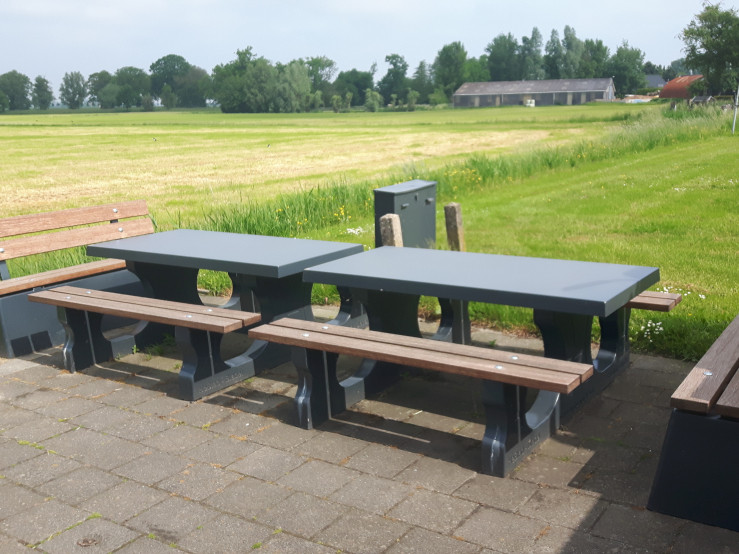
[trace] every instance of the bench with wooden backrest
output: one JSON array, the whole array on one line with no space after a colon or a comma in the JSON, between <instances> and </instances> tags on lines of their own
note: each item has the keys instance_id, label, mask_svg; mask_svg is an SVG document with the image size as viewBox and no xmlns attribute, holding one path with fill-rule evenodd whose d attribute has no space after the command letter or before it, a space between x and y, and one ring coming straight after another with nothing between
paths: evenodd
<instances>
[{"instance_id":1,"label":"bench with wooden backrest","mask_svg":"<svg viewBox=\"0 0 739 554\"><path fill-rule=\"evenodd\" d=\"M729 325L694 367L672 395L671 402L672 411L648 505L649 509L671 515L739 531L739 315Z\"/></svg>"},{"instance_id":2,"label":"bench with wooden backrest","mask_svg":"<svg viewBox=\"0 0 739 554\"><path fill-rule=\"evenodd\" d=\"M29 307L25 297L30 291L82 279L85 286L108 289L133 290L140 281L125 270L125 261L111 259L89 262L28 275L12 277L8 267L8 261L35 255L84 246L94 243L151 233L154 229L145 201L139 200L96 206L17 216L0 219L0 332L3 338L0 345L0 355L10 357L26 354L58 343L63 335L54 310L41 306Z\"/></svg>"},{"instance_id":3,"label":"bench with wooden backrest","mask_svg":"<svg viewBox=\"0 0 739 554\"><path fill-rule=\"evenodd\" d=\"M200 305L189 304L68 286L54 288L29 294L30 301L59 307L59 317L66 331L66 339L63 351L65 368L72 372L112 359L113 353L110 343L103 335L100 322L103 315L110 315L175 326L175 338L184 360L179 376L180 393L186 400L194 400L231 384L232 369L228 362L220 358L220 343L223 335L257 323L261 318L260 314Z\"/></svg>"},{"instance_id":4,"label":"bench with wooden backrest","mask_svg":"<svg viewBox=\"0 0 739 554\"><path fill-rule=\"evenodd\" d=\"M482 381L483 403L486 407L487 425L483 442L483 471L501 476L511 471L525 455L558 428L558 404L556 394L568 394L593 374L593 365L501 351L490 348L452 343L295 319L284 318L250 329L249 336L257 339L293 346L293 360L299 373L299 385L296 400L299 426L310 429L349 406L352 402L346 383L339 383L336 377L336 363L338 355L348 355L380 362L476 378ZM527 417L525 407L520 404L520 386L548 391L551 402L548 409L540 405L532 416ZM376 368L372 374L381 373L381 368Z\"/></svg>"}]
</instances>

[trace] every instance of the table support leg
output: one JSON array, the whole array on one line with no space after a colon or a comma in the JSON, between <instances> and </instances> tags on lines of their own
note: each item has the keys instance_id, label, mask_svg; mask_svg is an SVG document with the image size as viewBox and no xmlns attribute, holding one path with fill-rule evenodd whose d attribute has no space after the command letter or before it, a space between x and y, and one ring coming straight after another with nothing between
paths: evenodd
<instances>
[{"instance_id":1,"label":"table support leg","mask_svg":"<svg viewBox=\"0 0 739 554\"><path fill-rule=\"evenodd\" d=\"M545 356L553 358L593 364L595 369L594 375L568 395L563 396L561 410L563 416L570 414L592 396L600 392L611 383L617 374L628 365L629 356L628 333L628 320L631 311L627 308L623 308L604 318L599 318L601 329L601 347L594 362L591 350L592 316L538 310L534 310L534 320L541 332L544 345Z\"/></svg>"},{"instance_id":2,"label":"table support leg","mask_svg":"<svg viewBox=\"0 0 739 554\"><path fill-rule=\"evenodd\" d=\"M511 471L541 442L554 434L559 426L559 394L540 391L534 404L527 411L526 404L527 388L482 380L482 399L485 410L486 426L482 442L482 472L503 478Z\"/></svg>"},{"instance_id":3,"label":"table support leg","mask_svg":"<svg viewBox=\"0 0 739 554\"><path fill-rule=\"evenodd\" d=\"M65 331L66 338L63 350L65 369L73 373L76 371L85 369L95 364L112 359L113 353L110 343L103 335L102 328L102 315L68 308L58 307L58 317Z\"/></svg>"},{"instance_id":4,"label":"table support leg","mask_svg":"<svg viewBox=\"0 0 739 554\"><path fill-rule=\"evenodd\" d=\"M296 411L298 420L297 425L305 429L311 429L329 419L331 412L329 405L329 375L331 365L333 369L333 375L334 381L337 355L320 351L301 348L292 348L292 361L298 371L298 388L295 399Z\"/></svg>"}]
</instances>

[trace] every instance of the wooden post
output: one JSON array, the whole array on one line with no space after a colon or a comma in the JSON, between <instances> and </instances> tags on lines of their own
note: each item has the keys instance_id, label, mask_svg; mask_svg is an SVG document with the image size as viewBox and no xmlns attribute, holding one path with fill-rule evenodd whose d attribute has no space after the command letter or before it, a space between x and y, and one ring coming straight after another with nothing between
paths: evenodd
<instances>
[{"instance_id":1,"label":"wooden post","mask_svg":"<svg viewBox=\"0 0 739 554\"><path fill-rule=\"evenodd\" d=\"M400 218L399 214L387 214L380 217L380 225L382 246L392 246L403 247L402 232Z\"/></svg>"},{"instance_id":2,"label":"wooden post","mask_svg":"<svg viewBox=\"0 0 739 554\"><path fill-rule=\"evenodd\" d=\"M462 220L461 205L458 203L448 203L444 208L448 243L450 250L462 251L466 250Z\"/></svg>"}]
</instances>

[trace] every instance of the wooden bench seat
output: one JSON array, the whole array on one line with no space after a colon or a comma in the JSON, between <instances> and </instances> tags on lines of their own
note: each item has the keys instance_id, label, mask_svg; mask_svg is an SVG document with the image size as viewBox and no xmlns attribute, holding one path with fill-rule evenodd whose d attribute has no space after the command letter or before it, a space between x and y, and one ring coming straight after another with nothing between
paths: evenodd
<instances>
[{"instance_id":1,"label":"wooden bench seat","mask_svg":"<svg viewBox=\"0 0 739 554\"><path fill-rule=\"evenodd\" d=\"M675 308L682 299L682 295L678 293L671 293L659 291L644 291L627 303L627 307L633 309L639 309L668 312Z\"/></svg>"},{"instance_id":2,"label":"wooden bench seat","mask_svg":"<svg viewBox=\"0 0 739 554\"><path fill-rule=\"evenodd\" d=\"M69 286L61 286L56 288L28 294L29 300L59 307L59 315L67 334L64 350L65 367L70 373L110 359L113 354L108 341L103 338L99 322L101 318L92 316L110 315L175 326L176 341L183 355L183 364L180 374L180 390L184 398L193 400L213 389L205 385L204 381L215 378L221 384L224 376L218 374L229 369L228 363L220 359L220 338L225 334L257 323L261 318L260 314L206 306L167 301Z\"/></svg>"},{"instance_id":3,"label":"wooden bench seat","mask_svg":"<svg viewBox=\"0 0 739 554\"><path fill-rule=\"evenodd\" d=\"M739 517L735 504L739 496L739 315L728 326L681 383L671 397L672 411L648 505L650 509L671 515L739 531Z\"/></svg>"},{"instance_id":4,"label":"wooden bench seat","mask_svg":"<svg viewBox=\"0 0 739 554\"><path fill-rule=\"evenodd\" d=\"M570 393L593 374L593 365L508 352L482 347L458 344L288 318L284 318L250 329L249 334L252 338L293 346L293 360L299 373L299 386L296 401L299 425L309 429L351 405L351 393L347 391L347 383L339 383L336 377L336 362L338 355L344 354L378 362L477 378L481 380L483 400L487 415L487 425L482 447L483 471L500 476L507 475L537 444L558 429L558 395ZM543 391L529 414L520 401L520 386Z\"/></svg>"},{"instance_id":5,"label":"wooden bench seat","mask_svg":"<svg viewBox=\"0 0 739 554\"><path fill-rule=\"evenodd\" d=\"M138 279L125 270L125 262L121 260L106 260L94 261L32 274L12 277L7 262L29 256L76 248L94 243L151 233L155 231L145 201L138 200L96 206L17 216L0 219L0 333L3 339L0 343L0 356L11 357L21 355L59 343L63 334L54 311L39 305L29 307L25 297L28 292L51 286L82 280L81 286L125 292L134 292L139 284Z\"/></svg>"}]
</instances>

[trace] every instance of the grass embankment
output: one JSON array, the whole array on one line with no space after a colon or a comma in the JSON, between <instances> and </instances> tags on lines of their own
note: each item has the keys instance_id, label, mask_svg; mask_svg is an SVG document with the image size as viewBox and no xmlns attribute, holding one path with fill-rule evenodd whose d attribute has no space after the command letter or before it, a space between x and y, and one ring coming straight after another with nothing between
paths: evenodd
<instances>
[{"instance_id":1,"label":"grass embankment","mask_svg":"<svg viewBox=\"0 0 739 554\"><path fill-rule=\"evenodd\" d=\"M739 221L739 179L736 173L736 138L727 133L726 117L719 113L681 114L652 112L599 139L501 156L477 155L436 170L409 169L382 184L418 178L438 181L438 205L453 201L462 203L468 250L519 255L563 258L660 267L662 281L656 289L683 293L684 302L671 314L637 311L632 312L632 343L637 350L694 360L701 356L739 310L738 275L736 268ZM372 191L377 182L350 186L327 186L261 203L241 203L231 209L211 212L202 225L207 228L362 242L372 246ZM476 320L499 328L534 332L530 310L473 303L470 311ZM445 244L440 210L438 215L439 245ZM327 290L316 290L316 299L323 298Z\"/></svg>"},{"instance_id":2,"label":"grass embankment","mask_svg":"<svg viewBox=\"0 0 739 554\"><path fill-rule=\"evenodd\" d=\"M414 178L438 181L438 206L454 200L463 205L468 250L645 265L661 268L662 286L684 293L685 300L673 313L633 312L632 341L637 349L686 359L697 359L739 310L736 261L738 239L736 140L728 130L728 116L704 111L664 112L661 108L607 105L527 110L526 109L468 110L422 114L331 114L290 118L224 118L213 114L163 114L155 126L147 126L146 114L132 114L119 142L114 116L102 116L94 125L73 127L60 143L59 151L35 164L28 159L29 172L40 171L45 177L37 188L20 186L29 199L56 209L55 178L60 181L75 180L58 168L77 165L85 178L76 189L89 205L117 197L146 197L162 229L173 226L374 243L372 189ZM531 313L503 306L472 305L473 317L500 328L532 330ZM48 137L54 125L42 120L20 134L31 144L27 148L14 142L16 156L27 156L41 145L55 143ZM123 183L137 183L135 194L104 185L104 178L119 177L120 167L136 167ZM70 262L51 257L34 262L42 265L14 269L16 275ZM220 275L204 275L204 285L220 290L229 283ZM92 164L75 155L74 145L84 144L95 153ZM271 173L280 157L294 163L289 173ZM438 245L444 246L442 210L437 210ZM108 149L119 173L96 158ZM263 164L262 183L255 172L244 172L244 166ZM309 161L325 157L329 162L314 168ZM316 300L328 294L326 289L316 290ZM32 201L22 211L38 211Z\"/></svg>"}]
</instances>

